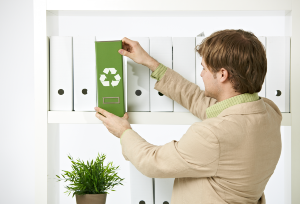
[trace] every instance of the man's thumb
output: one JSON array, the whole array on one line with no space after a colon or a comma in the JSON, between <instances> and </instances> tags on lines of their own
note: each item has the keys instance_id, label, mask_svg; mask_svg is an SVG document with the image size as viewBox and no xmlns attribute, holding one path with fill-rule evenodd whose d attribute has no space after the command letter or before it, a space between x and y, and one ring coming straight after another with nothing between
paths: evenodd
<instances>
[{"instance_id":1,"label":"man's thumb","mask_svg":"<svg viewBox=\"0 0 300 205\"><path fill-rule=\"evenodd\" d=\"M127 111L122 118L128 120L129 117Z\"/></svg>"},{"instance_id":2,"label":"man's thumb","mask_svg":"<svg viewBox=\"0 0 300 205\"><path fill-rule=\"evenodd\" d=\"M121 55L129 57L130 56L130 52L127 51L123 49L121 49L118 51Z\"/></svg>"}]
</instances>

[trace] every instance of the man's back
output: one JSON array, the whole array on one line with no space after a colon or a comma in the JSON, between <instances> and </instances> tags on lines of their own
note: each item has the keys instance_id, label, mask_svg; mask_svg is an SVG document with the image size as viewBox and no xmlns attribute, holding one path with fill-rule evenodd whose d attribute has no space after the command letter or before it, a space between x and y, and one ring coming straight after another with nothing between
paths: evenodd
<instances>
[{"instance_id":1,"label":"man's back","mask_svg":"<svg viewBox=\"0 0 300 205\"><path fill-rule=\"evenodd\" d=\"M186 178L179 178L175 180L173 196L172 201L179 201L183 203L256 203L262 195L266 185L274 170L279 159L281 150L281 140L280 129L281 115L279 110L275 111L278 108L272 102L265 98L254 102L245 103L233 106L223 111L218 117L205 120L201 122L200 128L204 126L209 129L219 142L220 155L218 159L218 165L217 170L214 176L205 178L200 178L196 181ZM190 183L197 184L201 191L196 189L192 191L197 192L199 197L194 202L187 198L186 190L191 191L188 187L190 187ZM195 125L200 123L195 123L193 128L197 131L197 126Z\"/></svg>"},{"instance_id":2,"label":"man's back","mask_svg":"<svg viewBox=\"0 0 300 205\"><path fill-rule=\"evenodd\" d=\"M208 161L205 161L212 156L193 156L196 158L203 158L201 162L214 164L218 161L218 165L212 165L209 169L216 169L216 173L212 176L195 180L191 178L176 178L172 198L172 202L189 203L256 203L262 195L266 185L269 179L273 173L279 159L281 151L281 141L280 126L282 118L281 112L275 104L270 100L266 98L262 98L256 101L239 104L230 107L221 112L217 117L206 119L205 114L206 108L216 103L216 101L203 96L204 92L172 70L168 69L163 79L157 83L155 88L169 97L175 100L187 108L195 115L202 119L202 122L194 123L191 128L191 137L188 137L189 133L183 136L183 140L190 141L189 146L195 146L195 148L190 148L191 151L199 149L203 150L203 142L213 144L218 144L219 152L219 157L215 156ZM190 153L183 157L192 164L197 164L197 166L210 166L210 165L192 161L188 155L194 155ZM190 93L194 88L193 97L179 97L179 93ZM197 133L202 133L205 132L205 138L197 139ZM192 196L200 196L194 199L186 197L190 194ZM200 155L202 152L195 151L194 154ZM211 146L206 143L206 147ZM195 189L188 188L195 187ZM205 127L206 131L202 128Z\"/></svg>"},{"instance_id":3,"label":"man's back","mask_svg":"<svg viewBox=\"0 0 300 205\"><path fill-rule=\"evenodd\" d=\"M282 118L280 111L273 102L265 98L235 105L223 110L218 116L207 119L206 112L207 108L218 103L215 99L206 97L203 91L195 84L188 81L169 67L162 78L155 85L155 89L187 108L191 113L203 120L192 125L178 142L174 140L162 146L156 146L149 143L142 138L134 130L129 130L124 133L121 140L123 156L133 164L140 172L149 177L156 178L175 178L172 195L171 203L265 203L263 192L268 181L274 171L280 156L281 146L280 126Z\"/></svg>"}]
</instances>

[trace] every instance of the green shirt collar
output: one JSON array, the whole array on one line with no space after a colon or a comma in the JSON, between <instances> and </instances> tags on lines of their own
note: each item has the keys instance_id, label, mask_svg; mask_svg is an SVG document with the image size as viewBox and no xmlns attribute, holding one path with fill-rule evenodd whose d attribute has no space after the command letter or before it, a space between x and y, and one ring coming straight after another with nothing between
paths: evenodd
<instances>
[{"instance_id":1,"label":"green shirt collar","mask_svg":"<svg viewBox=\"0 0 300 205\"><path fill-rule=\"evenodd\" d=\"M217 103L207 108L206 111L207 118L217 117L221 112L227 108L231 107L231 106L243 103L255 101L260 99L259 98L258 93L248 94L250 93L245 93L227 99Z\"/></svg>"}]
</instances>

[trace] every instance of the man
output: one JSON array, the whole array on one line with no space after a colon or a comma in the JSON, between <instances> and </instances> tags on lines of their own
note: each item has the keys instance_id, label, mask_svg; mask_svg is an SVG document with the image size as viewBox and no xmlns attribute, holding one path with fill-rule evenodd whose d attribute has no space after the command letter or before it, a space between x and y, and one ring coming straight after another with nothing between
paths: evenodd
<instances>
[{"instance_id":1,"label":"man","mask_svg":"<svg viewBox=\"0 0 300 205\"><path fill-rule=\"evenodd\" d=\"M125 159L130 161L144 175L154 178L175 178L171 203L265 203L264 189L276 166L281 152L281 139L280 128L282 117L280 110L271 100L261 97L256 94L261 90L267 69L267 62L265 49L256 36L249 32L241 30L222 30L214 33L197 46L196 50L202 57L203 70L201 76L205 85L205 91L201 90L196 84L190 82L173 70L164 66L148 55L141 47L138 42L132 41L126 38L123 39L124 47L118 52L124 55L154 71L151 76L158 80L155 85L155 89L182 105L203 121L194 123L178 142L174 140L162 146L156 146L149 143L136 133L129 125L127 112L122 119L99 108L94 108L106 118L96 112L96 116L103 122L110 132L121 139L122 152Z\"/></svg>"}]
</instances>

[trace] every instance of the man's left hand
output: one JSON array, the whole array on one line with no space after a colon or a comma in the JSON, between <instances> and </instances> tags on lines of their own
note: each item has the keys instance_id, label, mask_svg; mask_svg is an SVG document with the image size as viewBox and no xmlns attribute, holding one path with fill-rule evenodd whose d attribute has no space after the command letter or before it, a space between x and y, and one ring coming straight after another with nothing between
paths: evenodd
<instances>
[{"instance_id":1,"label":"man's left hand","mask_svg":"<svg viewBox=\"0 0 300 205\"><path fill-rule=\"evenodd\" d=\"M127 111L122 118L115 115L101 108L97 107L95 107L96 114L94 115L100 120L101 120L108 130L111 133L117 137L120 138L124 131L128 129L132 129L128 120L129 117ZM99 114L100 113L102 114Z\"/></svg>"}]
</instances>

